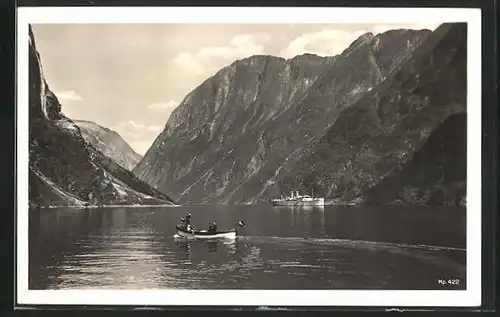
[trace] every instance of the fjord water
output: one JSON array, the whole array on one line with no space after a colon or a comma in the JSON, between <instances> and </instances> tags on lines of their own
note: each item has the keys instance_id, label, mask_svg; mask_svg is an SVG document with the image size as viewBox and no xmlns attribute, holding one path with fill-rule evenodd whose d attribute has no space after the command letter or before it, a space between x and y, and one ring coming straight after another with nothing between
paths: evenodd
<instances>
[{"instance_id":1,"label":"fjord water","mask_svg":"<svg viewBox=\"0 0 500 317\"><path fill-rule=\"evenodd\" d=\"M244 206L207 206L75 209L69 208L31 210L29 233L29 289L305 289L465 289L465 209L390 207L289 207L275 208L265 205ZM216 221L220 229L231 228L241 219L247 224L236 241L185 241L174 239L175 225L189 211L193 216L192 224L196 227L206 227L210 221ZM458 285L443 285L437 280L459 279Z\"/></svg>"}]
</instances>

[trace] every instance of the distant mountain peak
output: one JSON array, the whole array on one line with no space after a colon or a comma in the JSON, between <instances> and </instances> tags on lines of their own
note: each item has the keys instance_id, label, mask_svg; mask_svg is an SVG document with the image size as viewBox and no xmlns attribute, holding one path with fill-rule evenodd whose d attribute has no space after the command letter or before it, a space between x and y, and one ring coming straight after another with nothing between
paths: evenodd
<instances>
[{"instance_id":1,"label":"distant mountain peak","mask_svg":"<svg viewBox=\"0 0 500 317\"><path fill-rule=\"evenodd\" d=\"M275 56L274 55L256 54L257 55L252 55L247 57L241 58L236 60L227 66L221 69L221 71L223 71L227 69L233 68L240 65L257 65L263 63L265 63L271 61L280 61L284 62L285 60L284 58Z\"/></svg>"},{"instance_id":2,"label":"distant mountain peak","mask_svg":"<svg viewBox=\"0 0 500 317\"><path fill-rule=\"evenodd\" d=\"M95 128L102 129L109 132L116 132L99 124L95 122L87 120L75 119L71 119L74 123L80 126L94 127Z\"/></svg>"},{"instance_id":3,"label":"distant mountain peak","mask_svg":"<svg viewBox=\"0 0 500 317\"><path fill-rule=\"evenodd\" d=\"M365 43L369 43L375 36L372 32L366 32L358 37L357 39L352 42L348 48L348 49L351 48L358 46Z\"/></svg>"},{"instance_id":4,"label":"distant mountain peak","mask_svg":"<svg viewBox=\"0 0 500 317\"><path fill-rule=\"evenodd\" d=\"M91 144L98 150L124 168L128 170L132 170L142 157L140 154L136 153L128 143L115 131L88 120L72 120L79 127L84 139Z\"/></svg>"},{"instance_id":5,"label":"distant mountain peak","mask_svg":"<svg viewBox=\"0 0 500 317\"><path fill-rule=\"evenodd\" d=\"M295 60L300 59L304 59L321 60L323 59L326 58L313 53L305 53L303 54L297 55L291 58L287 59L287 61Z\"/></svg>"}]
</instances>

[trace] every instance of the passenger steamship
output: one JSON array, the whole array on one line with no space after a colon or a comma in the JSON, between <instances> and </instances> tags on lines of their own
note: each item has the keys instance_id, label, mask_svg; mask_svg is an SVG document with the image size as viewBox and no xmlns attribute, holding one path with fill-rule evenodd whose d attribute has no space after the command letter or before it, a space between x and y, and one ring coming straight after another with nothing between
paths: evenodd
<instances>
[{"instance_id":1,"label":"passenger steamship","mask_svg":"<svg viewBox=\"0 0 500 317\"><path fill-rule=\"evenodd\" d=\"M299 191L291 191L290 196L271 199L270 203L276 206L324 206L324 198L316 197L308 195L303 195L299 194Z\"/></svg>"}]
</instances>

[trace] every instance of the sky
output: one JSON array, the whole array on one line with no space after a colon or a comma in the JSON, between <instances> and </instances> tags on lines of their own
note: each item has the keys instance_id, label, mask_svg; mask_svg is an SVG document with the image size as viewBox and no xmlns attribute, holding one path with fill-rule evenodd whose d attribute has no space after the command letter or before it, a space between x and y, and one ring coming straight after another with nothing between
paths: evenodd
<instances>
[{"instance_id":1,"label":"sky","mask_svg":"<svg viewBox=\"0 0 500 317\"><path fill-rule=\"evenodd\" d=\"M418 24L186 24L36 24L32 25L36 45L39 52L46 81L61 103L63 113L72 119L92 121L118 132L132 147L137 153L143 155L162 130L170 115L188 93L220 69L239 59L258 54L274 55L289 58L306 53L328 56L339 54L355 39L366 32L379 33L392 29L404 28L433 30L439 25L422 23Z\"/></svg>"}]
</instances>

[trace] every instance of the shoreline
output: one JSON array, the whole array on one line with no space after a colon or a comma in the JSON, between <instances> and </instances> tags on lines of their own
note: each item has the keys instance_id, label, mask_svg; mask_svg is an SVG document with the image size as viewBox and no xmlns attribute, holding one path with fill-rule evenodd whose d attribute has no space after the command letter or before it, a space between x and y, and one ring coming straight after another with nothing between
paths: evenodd
<instances>
[{"instance_id":1,"label":"shoreline","mask_svg":"<svg viewBox=\"0 0 500 317\"><path fill-rule=\"evenodd\" d=\"M59 208L78 209L114 208L147 208L164 207L168 208L189 207L214 206L240 206L244 207L257 206L266 206L279 209L280 208L314 208L337 207L353 207L353 208L366 206L377 207L406 207L410 208L414 207L429 208L435 207L440 208L449 208L466 209L468 206L439 206L417 205L401 205L397 204L377 205L357 203L358 204L350 203L326 203L323 205L302 205L280 206L275 206L266 202L233 204L220 204L215 203L211 204L200 203L188 204L134 204L130 204L90 205L62 205L40 206L29 206L29 210L38 209L55 209Z\"/></svg>"},{"instance_id":2,"label":"shoreline","mask_svg":"<svg viewBox=\"0 0 500 317\"><path fill-rule=\"evenodd\" d=\"M125 205L86 205L82 206L76 205L62 205L42 206L34 207L30 206L29 208L30 210L39 208L42 209L55 209L59 208L78 209L85 209L108 208L118 208L122 207L127 208L140 208L163 207L173 207L171 208L181 207L182 205L167 204L149 205L133 205L127 204Z\"/></svg>"}]
</instances>

